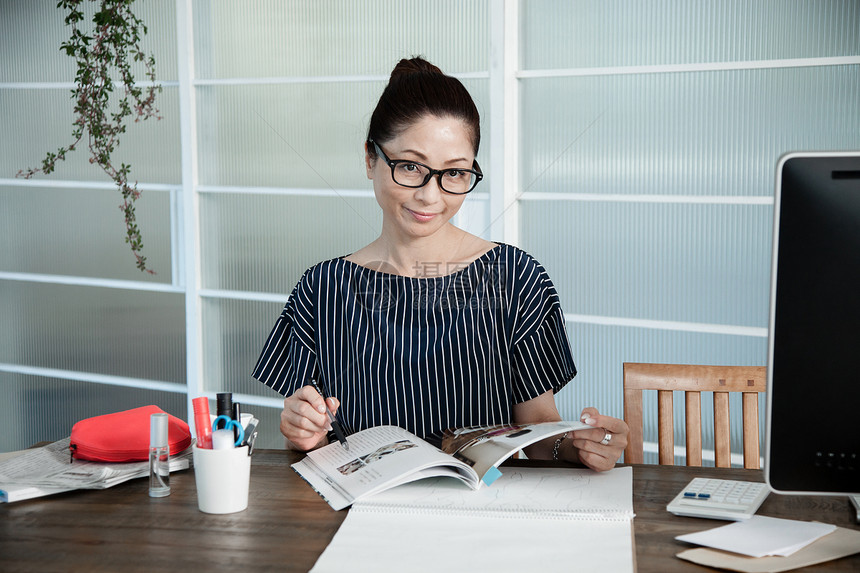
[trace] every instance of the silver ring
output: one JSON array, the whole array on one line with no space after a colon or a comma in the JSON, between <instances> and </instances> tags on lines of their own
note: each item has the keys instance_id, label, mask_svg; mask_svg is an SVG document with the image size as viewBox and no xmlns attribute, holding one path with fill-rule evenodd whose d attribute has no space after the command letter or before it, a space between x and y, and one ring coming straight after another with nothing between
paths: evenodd
<instances>
[{"instance_id":1,"label":"silver ring","mask_svg":"<svg viewBox=\"0 0 860 573\"><path fill-rule=\"evenodd\" d=\"M605 434L603 438L600 442L601 445L609 445L610 442L612 438L612 434L610 433L605 429L604 430Z\"/></svg>"}]
</instances>

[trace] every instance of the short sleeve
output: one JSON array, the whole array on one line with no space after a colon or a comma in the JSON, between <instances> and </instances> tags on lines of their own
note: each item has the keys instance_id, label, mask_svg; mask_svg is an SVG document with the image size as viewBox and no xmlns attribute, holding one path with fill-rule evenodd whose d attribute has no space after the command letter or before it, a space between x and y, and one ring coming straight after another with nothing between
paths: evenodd
<instances>
[{"instance_id":1,"label":"short sleeve","mask_svg":"<svg viewBox=\"0 0 860 573\"><path fill-rule=\"evenodd\" d=\"M513 371L513 387L514 403L520 403L535 398L550 390L557 392L567 384L577 373L566 331L564 317L556 290L542 266L523 252L525 260L516 266L517 274L514 280L514 289L518 294L515 327L513 333L511 356Z\"/></svg>"},{"instance_id":2,"label":"short sleeve","mask_svg":"<svg viewBox=\"0 0 860 573\"><path fill-rule=\"evenodd\" d=\"M275 324L264 346L251 376L287 397L304 385L309 378L316 375L317 362L314 341L314 295L313 275L310 269L305 274L294 289Z\"/></svg>"}]
</instances>

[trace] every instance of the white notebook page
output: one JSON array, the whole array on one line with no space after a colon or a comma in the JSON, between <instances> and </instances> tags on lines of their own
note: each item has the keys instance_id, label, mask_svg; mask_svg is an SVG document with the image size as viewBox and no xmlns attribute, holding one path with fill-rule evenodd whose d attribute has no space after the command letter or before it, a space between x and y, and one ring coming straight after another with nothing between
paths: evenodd
<instances>
[{"instance_id":1,"label":"white notebook page","mask_svg":"<svg viewBox=\"0 0 860 573\"><path fill-rule=\"evenodd\" d=\"M350 570L387 571L520 571L539 570L543 572L576 570L633 571L632 513L632 468L627 467L599 473L588 470L556 468L506 468L502 477L492 486L473 491L453 480L433 479L400 486L355 504L332 541L311 571L318 573Z\"/></svg>"}]
</instances>

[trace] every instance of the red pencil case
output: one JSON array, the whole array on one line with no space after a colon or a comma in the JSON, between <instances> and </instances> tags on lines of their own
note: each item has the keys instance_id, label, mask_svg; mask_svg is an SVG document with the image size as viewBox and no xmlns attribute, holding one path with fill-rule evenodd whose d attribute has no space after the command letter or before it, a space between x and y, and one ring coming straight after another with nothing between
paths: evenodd
<instances>
[{"instance_id":1,"label":"red pencil case","mask_svg":"<svg viewBox=\"0 0 860 573\"><path fill-rule=\"evenodd\" d=\"M127 462L148 460L150 441L150 415L156 413L165 413L158 406L150 405L120 412L87 418L76 423L71 430L70 450L74 459L107 462ZM188 424L175 416L168 414L168 439L171 456L184 450L191 444L191 436Z\"/></svg>"}]
</instances>

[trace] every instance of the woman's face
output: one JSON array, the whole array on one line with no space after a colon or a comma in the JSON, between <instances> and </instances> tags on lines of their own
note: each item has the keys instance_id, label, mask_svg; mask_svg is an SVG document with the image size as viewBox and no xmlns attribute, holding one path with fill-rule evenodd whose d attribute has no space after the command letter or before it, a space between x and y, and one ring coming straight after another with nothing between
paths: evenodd
<instances>
[{"instance_id":1,"label":"woman's face","mask_svg":"<svg viewBox=\"0 0 860 573\"><path fill-rule=\"evenodd\" d=\"M399 185L393 181L390 168L381 156L374 158L366 154L367 175L373 182L376 199L383 212L383 232L394 238L405 240L431 236L444 227L457 212L465 199L465 195L456 195L444 192L440 187L437 176L433 176L427 184L419 188L410 188ZM467 125L460 119L427 115L413 124L394 138L384 143L377 143L391 160L414 160L435 169L458 168L471 169L475 158Z\"/></svg>"}]
</instances>

